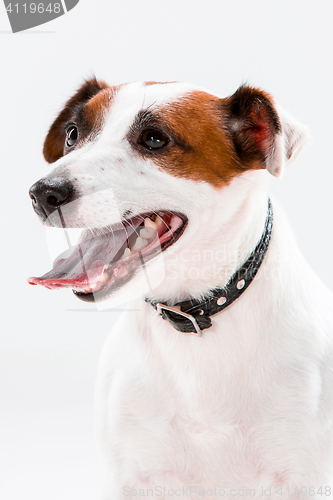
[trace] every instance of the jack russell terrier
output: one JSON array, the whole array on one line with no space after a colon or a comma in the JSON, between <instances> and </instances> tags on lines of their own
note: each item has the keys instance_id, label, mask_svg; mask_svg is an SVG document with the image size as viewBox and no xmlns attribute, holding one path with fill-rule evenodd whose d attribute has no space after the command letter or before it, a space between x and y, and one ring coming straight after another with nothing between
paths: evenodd
<instances>
[{"instance_id":1,"label":"jack russell terrier","mask_svg":"<svg viewBox=\"0 0 333 500\"><path fill-rule=\"evenodd\" d=\"M70 228L86 228L74 249L56 261L52 270L40 277L29 278L29 283L52 289L70 287L79 299L89 302L133 295L136 308L124 312L108 339L101 358L97 387L98 426L107 464L106 500L138 497L244 497L252 496L278 499L325 498L333 494L333 296L304 261L283 213L267 193L268 172L277 178L306 143L306 129L278 107L268 93L243 85L231 97L220 98L190 84L147 82L114 86L92 79L84 83L53 122L44 143L44 156L54 169L30 188L33 208L46 225Z\"/></svg>"}]
</instances>

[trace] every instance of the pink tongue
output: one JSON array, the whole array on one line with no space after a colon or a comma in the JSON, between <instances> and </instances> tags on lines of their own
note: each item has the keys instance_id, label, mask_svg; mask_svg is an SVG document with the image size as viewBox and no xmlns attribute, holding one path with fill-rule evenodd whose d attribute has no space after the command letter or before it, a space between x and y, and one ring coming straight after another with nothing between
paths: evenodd
<instances>
[{"instance_id":1,"label":"pink tongue","mask_svg":"<svg viewBox=\"0 0 333 500\"><path fill-rule=\"evenodd\" d=\"M126 229L123 227L117 229L94 237L89 229L84 233L82 238L69 257L65 259L58 260L52 270L40 277L32 277L27 280L31 285L42 285L48 288L53 289L76 286L88 286L98 281L101 277L105 268L109 265L125 242L140 223L139 221L133 222L131 226L126 225Z\"/></svg>"}]
</instances>

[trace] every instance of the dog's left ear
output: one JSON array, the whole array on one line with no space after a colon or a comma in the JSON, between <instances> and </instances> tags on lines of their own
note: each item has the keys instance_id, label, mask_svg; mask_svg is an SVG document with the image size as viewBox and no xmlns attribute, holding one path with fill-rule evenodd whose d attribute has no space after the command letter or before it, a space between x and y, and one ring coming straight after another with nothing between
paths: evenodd
<instances>
[{"instance_id":1,"label":"dog's left ear","mask_svg":"<svg viewBox=\"0 0 333 500\"><path fill-rule=\"evenodd\" d=\"M43 153L44 157L48 163L53 163L64 155L64 146L66 135L66 125L73 115L77 107L86 103L101 91L109 87L104 81L97 81L95 77L89 80L86 80L73 96L68 100L60 113L51 126L46 137L43 148Z\"/></svg>"},{"instance_id":2,"label":"dog's left ear","mask_svg":"<svg viewBox=\"0 0 333 500\"><path fill-rule=\"evenodd\" d=\"M282 110L276 107L271 96L261 90L246 86L241 86L232 96L227 99L228 115L228 126L231 132L234 145L238 156L244 166L255 169L266 168L273 175L277 177L281 176L284 166L295 158L306 143L308 136L307 129Z\"/></svg>"}]
</instances>

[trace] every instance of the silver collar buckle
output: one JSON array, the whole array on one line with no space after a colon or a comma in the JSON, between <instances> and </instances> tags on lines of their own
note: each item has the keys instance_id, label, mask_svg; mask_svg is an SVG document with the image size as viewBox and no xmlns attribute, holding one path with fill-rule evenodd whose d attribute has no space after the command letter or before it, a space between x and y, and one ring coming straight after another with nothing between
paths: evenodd
<instances>
[{"instance_id":1,"label":"silver collar buckle","mask_svg":"<svg viewBox=\"0 0 333 500\"><path fill-rule=\"evenodd\" d=\"M156 309L159 315L162 315L162 311L165 310L173 312L180 315L181 316L187 318L193 325L195 329L195 332L182 332L180 333L189 334L193 334L198 336L202 336L203 333L198 324L196 320L193 316L182 311L181 312L180 306L168 306L161 303L157 303L156 305Z\"/></svg>"}]
</instances>

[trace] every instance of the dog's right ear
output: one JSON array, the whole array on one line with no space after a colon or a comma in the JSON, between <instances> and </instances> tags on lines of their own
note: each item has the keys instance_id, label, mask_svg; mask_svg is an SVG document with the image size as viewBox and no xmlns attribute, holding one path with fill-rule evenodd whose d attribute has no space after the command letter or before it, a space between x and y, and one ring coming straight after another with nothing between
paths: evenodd
<instances>
[{"instance_id":1,"label":"dog's right ear","mask_svg":"<svg viewBox=\"0 0 333 500\"><path fill-rule=\"evenodd\" d=\"M73 116L77 107L87 102L101 91L109 87L105 82L97 81L95 77L91 79L86 80L73 96L67 101L63 109L50 128L47 135L44 143L43 152L44 157L47 162L52 163L64 155L64 147L66 136L66 127Z\"/></svg>"}]
</instances>

